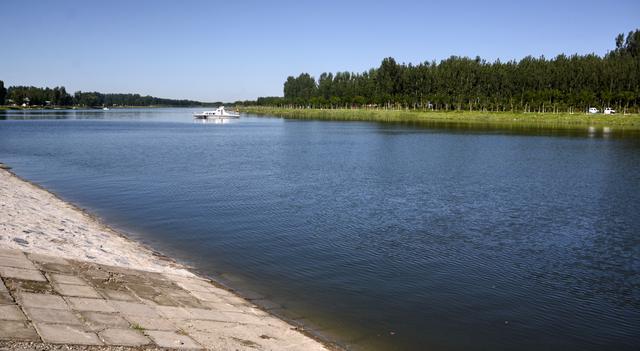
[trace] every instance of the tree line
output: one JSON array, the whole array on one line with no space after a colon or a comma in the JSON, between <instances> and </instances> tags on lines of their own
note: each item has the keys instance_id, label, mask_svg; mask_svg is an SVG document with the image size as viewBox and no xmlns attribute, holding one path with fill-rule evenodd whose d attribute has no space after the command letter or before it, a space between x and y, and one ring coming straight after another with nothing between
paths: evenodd
<instances>
[{"instance_id":1,"label":"tree line","mask_svg":"<svg viewBox=\"0 0 640 351\"><path fill-rule=\"evenodd\" d=\"M331 108L367 107L386 108L406 108L448 110L550 112L555 111L582 111L589 107L612 107L627 111L640 111L640 30L634 30L625 37L622 33L615 38L615 48L602 57L594 54L569 56L562 54L550 59L528 56L520 60L489 62L478 57L474 58L453 56L439 62L425 62L418 64L399 64L391 57L384 59L379 67L360 73L345 72L323 73L316 79L307 73L288 77L284 83L284 97L260 97L255 103L259 105L298 107Z\"/></svg>"},{"instance_id":2,"label":"tree line","mask_svg":"<svg viewBox=\"0 0 640 351\"><path fill-rule=\"evenodd\" d=\"M171 106L180 107L197 106L216 105L223 104L220 102L210 103L206 103L190 100L181 100L160 98L135 94L106 93L77 91L72 95L68 93L64 87L45 88L29 86L12 86L7 89L4 86L4 82L0 80L0 105L20 105L24 104L30 106L60 106L65 107L76 106L89 107L112 106Z\"/></svg>"}]
</instances>

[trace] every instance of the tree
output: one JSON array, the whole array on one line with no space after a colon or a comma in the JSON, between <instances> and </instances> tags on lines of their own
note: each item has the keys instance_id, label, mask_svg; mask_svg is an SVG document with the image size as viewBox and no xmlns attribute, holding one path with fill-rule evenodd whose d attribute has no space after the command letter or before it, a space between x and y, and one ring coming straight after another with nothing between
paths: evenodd
<instances>
[{"instance_id":1,"label":"tree","mask_svg":"<svg viewBox=\"0 0 640 351\"><path fill-rule=\"evenodd\" d=\"M360 73L346 72L322 73L317 82L307 73L288 77L284 85L284 100L288 105L307 106L313 100L313 106L332 107L361 106L367 104L384 105L391 108L431 108L443 110L520 111L528 112L545 111L578 111L594 106L609 106L640 111L640 30L635 30L625 35L621 34L615 37L615 48L603 57L594 54L569 56L562 54L552 58L528 56L520 60L489 62L478 57L473 58L452 56L439 62L425 62L417 65L399 64L391 57L384 58L379 67ZM279 103L283 100L260 100Z\"/></svg>"},{"instance_id":2,"label":"tree","mask_svg":"<svg viewBox=\"0 0 640 351\"><path fill-rule=\"evenodd\" d=\"M309 104L312 97L317 96L317 86L314 78L307 73L302 73L296 78L289 76L284 85L284 98L289 101L297 105L305 105Z\"/></svg>"},{"instance_id":3,"label":"tree","mask_svg":"<svg viewBox=\"0 0 640 351\"><path fill-rule=\"evenodd\" d=\"M1 79L0 81L0 105L4 105L5 104L5 100L7 93L7 89L4 87L4 83Z\"/></svg>"},{"instance_id":4,"label":"tree","mask_svg":"<svg viewBox=\"0 0 640 351\"><path fill-rule=\"evenodd\" d=\"M391 100L398 91L400 77L399 68L395 60L391 57L383 59L383 60L378 70L377 79L376 81L377 85L378 91L383 100Z\"/></svg>"}]
</instances>

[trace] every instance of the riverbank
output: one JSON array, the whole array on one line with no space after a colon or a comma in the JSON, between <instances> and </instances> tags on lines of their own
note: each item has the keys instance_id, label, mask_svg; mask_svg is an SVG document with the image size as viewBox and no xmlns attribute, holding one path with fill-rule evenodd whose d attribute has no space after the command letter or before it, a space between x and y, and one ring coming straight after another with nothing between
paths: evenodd
<instances>
[{"instance_id":1,"label":"riverbank","mask_svg":"<svg viewBox=\"0 0 640 351\"><path fill-rule=\"evenodd\" d=\"M471 112L467 111L455 112L422 111L404 110L362 109L292 109L254 106L238 108L241 112L259 115L271 115L285 118L296 119L347 121L367 121L391 123L404 123L427 124L438 123L444 125L450 124L502 128L537 128L567 130L587 130L591 127L598 129L608 128L614 131L640 131L640 114L624 115L619 114L615 115L572 113L523 113L501 112Z\"/></svg>"},{"instance_id":2,"label":"riverbank","mask_svg":"<svg viewBox=\"0 0 640 351\"><path fill-rule=\"evenodd\" d=\"M189 268L124 236L101 222L93 216L38 186L21 179L6 169L0 169L0 307L0 340L27 341L45 345L49 344L137 346L152 349L159 347L202 349L250 349L273 350L285 349L312 350L328 350L326 346L302 332L299 328L275 317L218 284L191 272Z\"/></svg>"},{"instance_id":3,"label":"riverbank","mask_svg":"<svg viewBox=\"0 0 640 351\"><path fill-rule=\"evenodd\" d=\"M72 106L43 106L28 107L16 106L0 106L0 111L24 111L51 110L102 110L104 107ZM108 108L109 110L116 109L142 109L169 108L204 108L218 105L205 105L183 106L157 105L153 105L151 106L109 106Z\"/></svg>"}]
</instances>

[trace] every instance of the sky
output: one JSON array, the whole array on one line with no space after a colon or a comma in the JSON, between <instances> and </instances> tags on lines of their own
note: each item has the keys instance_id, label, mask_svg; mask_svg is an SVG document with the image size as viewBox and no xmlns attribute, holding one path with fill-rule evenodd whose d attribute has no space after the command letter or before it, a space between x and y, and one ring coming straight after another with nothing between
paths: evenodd
<instances>
[{"instance_id":1,"label":"sky","mask_svg":"<svg viewBox=\"0 0 640 351\"><path fill-rule=\"evenodd\" d=\"M613 48L615 35L640 28L640 0L582 1L567 0L511 1L420 1L414 0L344 1L242 1L168 1L154 0L66 1L0 0L0 31L3 35L0 47L0 78L6 85L64 86L70 91L129 92L168 98L183 98L204 101L230 101L252 99L261 96L282 96L283 83L288 76L306 72L317 77L323 72L349 71L361 72L378 66L383 58L391 56L399 62L414 63L444 59L453 55L505 60L520 59L526 55L552 57L561 54L604 54Z\"/></svg>"}]
</instances>

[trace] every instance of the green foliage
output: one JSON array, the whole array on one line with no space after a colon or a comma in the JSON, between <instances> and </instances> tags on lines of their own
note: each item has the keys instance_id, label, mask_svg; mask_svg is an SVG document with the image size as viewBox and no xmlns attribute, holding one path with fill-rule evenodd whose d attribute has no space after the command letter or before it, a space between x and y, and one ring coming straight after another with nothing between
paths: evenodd
<instances>
[{"instance_id":1,"label":"green foliage","mask_svg":"<svg viewBox=\"0 0 640 351\"><path fill-rule=\"evenodd\" d=\"M138 94L105 94L97 92L84 92L78 91L73 96L67 93L64 87L44 88L29 86L13 86L8 88L7 98L13 101L14 104L19 105L25 104L31 106L79 106L88 107L111 106L174 106L181 107L211 105L219 105L223 102L218 102L209 104L190 100L179 100L159 98L148 96L142 96ZM4 87L0 84L0 98L4 98L2 94ZM2 104L3 99L0 99L0 104Z\"/></svg>"},{"instance_id":2,"label":"green foliage","mask_svg":"<svg viewBox=\"0 0 640 351\"><path fill-rule=\"evenodd\" d=\"M202 105L201 102L189 100L179 100L159 98L148 96L142 96L138 94L104 94L96 92L83 92L79 91L74 94L74 102L76 105L89 107L96 106L175 106L179 107L198 106Z\"/></svg>"},{"instance_id":3,"label":"green foliage","mask_svg":"<svg viewBox=\"0 0 640 351\"><path fill-rule=\"evenodd\" d=\"M307 73L288 77L284 85L284 98L261 98L256 101L256 105L299 107L334 108L361 107L395 109L403 108L429 110L552 112L567 111L583 111L590 107L614 107L621 111L631 112L640 110L640 29L615 38L616 48L603 57L592 54L567 56L563 54L551 59L528 56L519 61L488 62L478 57L474 58L452 56L439 62L426 62L416 65L399 64L391 57L384 59L379 67L362 73L339 72L335 73L322 73L317 82Z\"/></svg>"},{"instance_id":4,"label":"green foliage","mask_svg":"<svg viewBox=\"0 0 640 351\"><path fill-rule=\"evenodd\" d=\"M0 81L0 105L4 105L5 104L5 100L7 93L7 89L4 87L4 83L1 79Z\"/></svg>"},{"instance_id":5,"label":"green foliage","mask_svg":"<svg viewBox=\"0 0 640 351\"><path fill-rule=\"evenodd\" d=\"M304 104L309 102L312 97L316 96L318 91L315 80L310 75L306 73L301 73L297 78L291 77L293 76L288 77L284 85L284 93L285 97L289 100L294 101L298 104Z\"/></svg>"},{"instance_id":6,"label":"green foliage","mask_svg":"<svg viewBox=\"0 0 640 351\"><path fill-rule=\"evenodd\" d=\"M140 331L145 331L145 328L140 325L141 324L136 323L132 323L131 326L132 329Z\"/></svg>"},{"instance_id":7,"label":"green foliage","mask_svg":"<svg viewBox=\"0 0 640 351\"><path fill-rule=\"evenodd\" d=\"M66 91L64 87L46 88L41 88L30 86L11 86L8 90L7 98L12 100L15 104L19 105L23 104L31 105L46 106L50 105L57 106L68 106L73 103L73 99Z\"/></svg>"},{"instance_id":8,"label":"green foliage","mask_svg":"<svg viewBox=\"0 0 640 351\"><path fill-rule=\"evenodd\" d=\"M497 128L536 128L554 130L578 130L584 132L590 127L602 128L607 127L617 131L626 131L635 132L640 131L640 115L636 114L623 116L599 114L595 115L583 113L576 114L562 113L542 113L459 111L433 111L374 109L334 109L284 108L257 106L239 108L243 112L264 115L280 116L284 118L301 119L348 121L373 121L378 122L428 124L436 123L451 124L458 126Z\"/></svg>"}]
</instances>

